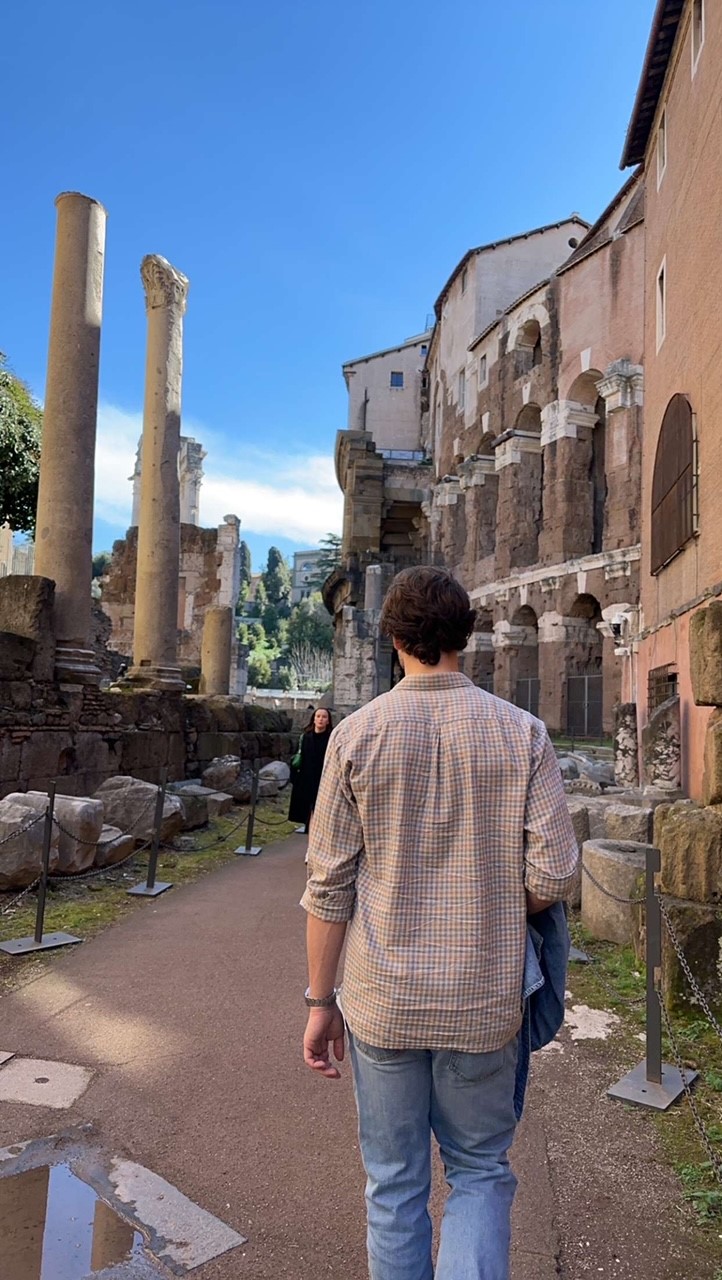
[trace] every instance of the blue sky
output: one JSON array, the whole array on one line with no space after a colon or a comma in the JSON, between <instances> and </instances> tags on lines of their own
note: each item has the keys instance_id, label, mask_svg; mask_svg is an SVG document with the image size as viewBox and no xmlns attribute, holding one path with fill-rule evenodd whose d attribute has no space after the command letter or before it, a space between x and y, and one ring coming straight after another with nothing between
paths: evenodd
<instances>
[{"instance_id":1,"label":"blue sky","mask_svg":"<svg viewBox=\"0 0 722 1280\"><path fill-rule=\"evenodd\" d=\"M25 0L4 12L0 78L5 184L0 208L3 260L0 288L0 347L42 400L44 387L56 193L73 188L100 199L109 210L102 347L95 550L121 536L129 520L132 458L142 419L145 320L138 264L146 252L162 253L191 278L185 344L184 431L201 439L208 452L200 518L208 525L235 511L258 564L273 542L289 552L341 527L341 501L331 467L335 432L347 423L341 362L419 333L450 270L469 247L578 212L593 221L623 181L618 164L654 8L654 0L607 0L603 6L574 0L446 0L313 0L250 5L246 0L125 0Z\"/></svg>"}]
</instances>

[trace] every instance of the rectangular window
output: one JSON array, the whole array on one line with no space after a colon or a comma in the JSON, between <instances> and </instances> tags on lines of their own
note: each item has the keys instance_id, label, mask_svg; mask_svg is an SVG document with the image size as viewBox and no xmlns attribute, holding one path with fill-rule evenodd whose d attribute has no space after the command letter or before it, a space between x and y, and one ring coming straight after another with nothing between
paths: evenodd
<instances>
[{"instance_id":1,"label":"rectangular window","mask_svg":"<svg viewBox=\"0 0 722 1280\"><path fill-rule=\"evenodd\" d=\"M485 387L487 383L488 372L487 371L487 355L482 355L479 360L478 369L478 383L480 388Z\"/></svg>"},{"instance_id":2,"label":"rectangular window","mask_svg":"<svg viewBox=\"0 0 722 1280\"><path fill-rule=\"evenodd\" d=\"M420 353L422 357L426 357L428 350L428 344L422 344L420 348Z\"/></svg>"},{"instance_id":3,"label":"rectangular window","mask_svg":"<svg viewBox=\"0 0 722 1280\"><path fill-rule=\"evenodd\" d=\"M461 279L461 292L463 295L466 291L468 279L468 269L464 268L462 272Z\"/></svg>"},{"instance_id":4,"label":"rectangular window","mask_svg":"<svg viewBox=\"0 0 722 1280\"><path fill-rule=\"evenodd\" d=\"M404 385L404 375L403 371L391 371L390 376L390 387L393 389L403 389Z\"/></svg>"},{"instance_id":5,"label":"rectangular window","mask_svg":"<svg viewBox=\"0 0 722 1280\"><path fill-rule=\"evenodd\" d=\"M460 409L465 409L465 400L466 380L465 371L461 370L458 375L458 405Z\"/></svg>"},{"instance_id":6,"label":"rectangular window","mask_svg":"<svg viewBox=\"0 0 722 1280\"><path fill-rule=\"evenodd\" d=\"M665 171L667 162L667 141L666 110L661 113L657 134L657 189L659 189Z\"/></svg>"},{"instance_id":7,"label":"rectangular window","mask_svg":"<svg viewBox=\"0 0 722 1280\"><path fill-rule=\"evenodd\" d=\"M650 670L648 676L648 713L650 714L670 698L678 695L678 675L676 667L672 664L667 665Z\"/></svg>"},{"instance_id":8,"label":"rectangular window","mask_svg":"<svg viewBox=\"0 0 722 1280\"><path fill-rule=\"evenodd\" d=\"M698 63L705 38L705 15L704 0L693 0L692 19L692 76L696 73Z\"/></svg>"},{"instance_id":9,"label":"rectangular window","mask_svg":"<svg viewBox=\"0 0 722 1280\"><path fill-rule=\"evenodd\" d=\"M666 334L666 259L665 257L658 273L656 288L656 347L658 352L663 342Z\"/></svg>"}]
</instances>

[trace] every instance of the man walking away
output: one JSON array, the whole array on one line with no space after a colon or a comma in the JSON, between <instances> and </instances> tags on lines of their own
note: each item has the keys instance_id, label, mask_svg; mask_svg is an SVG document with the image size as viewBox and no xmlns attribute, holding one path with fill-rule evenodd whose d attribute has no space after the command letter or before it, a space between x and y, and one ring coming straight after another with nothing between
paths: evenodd
<instances>
[{"instance_id":1,"label":"man walking away","mask_svg":"<svg viewBox=\"0 0 722 1280\"><path fill-rule=\"evenodd\" d=\"M328 1048L342 1062L347 1029L359 1117L360 1146L367 1176L368 1251L371 1280L432 1280L430 1194L432 1131L438 1142L450 1191L443 1218L435 1280L508 1280L511 1209L516 1182L507 1160L516 1125L513 1102L527 915L563 898L572 887L578 854L557 761L544 725L533 716L477 688L459 671L458 654L467 644L475 618L465 591L445 570L419 566L396 576L384 601L380 624L396 649L406 677L394 688L343 721L331 736L309 844L309 879L302 903L308 914L309 1016L304 1041L305 1063L327 1079L339 1078ZM336 1002L335 977L348 925L342 1014Z\"/></svg>"}]
</instances>

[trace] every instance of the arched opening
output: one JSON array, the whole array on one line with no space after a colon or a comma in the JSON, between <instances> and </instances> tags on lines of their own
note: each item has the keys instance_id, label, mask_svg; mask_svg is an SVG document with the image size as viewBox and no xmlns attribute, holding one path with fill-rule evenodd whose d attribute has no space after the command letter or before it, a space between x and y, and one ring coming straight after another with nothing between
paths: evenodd
<instances>
[{"instance_id":1,"label":"arched opening","mask_svg":"<svg viewBox=\"0 0 722 1280\"><path fill-rule=\"evenodd\" d=\"M569 389L566 399L570 401L593 409L599 397L597 386L603 375L600 371L591 369L577 376Z\"/></svg>"},{"instance_id":2,"label":"arched opening","mask_svg":"<svg viewBox=\"0 0 722 1280\"><path fill-rule=\"evenodd\" d=\"M590 462L592 499L592 555L603 551L604 540L607 487L605 454L606 448L606 408L604 399L600 397L596 400L595 409L597 420L592 433L592 453Z\"/></svg>"},{"instance_id":3,"label":"arched opening","mask_svg":"<svg viewBox=\"0 0 722 1280\"><path fill-rule=\"evenodd\" d=\"M510 670L512 692L515 704L538 716L539 704L539 674L538 619L534 610L526 605L519 608L512 617L510 639L512 643Z\"/></svg>"},{"instance_id":4,"label":"arched opening","mask_svg":"<svg viewBox=\"0 0 722 1280\"><path fill-rule=\"evenodd\" d=\"M516 353L516 377L521 376L542 363L543 356L540 324L537 319L529 319L518 328L515 341Z\"/></svg>"},{"instance_id":5,"label":"arched opening","mask_svg":"<svg viewBox=\"0 0 722 1280\"><path fill-rule=\"evenodd\" d=\"M677 393L670 401L665 412L656 451L652 485L651 542L651 573L656 574L680 552L695 533L695 452L693 412L687 397Z\"/></svg>"},{"instance_id":6,"label":"arched opening","mask_svg":"<svg viewBox=\"0 0 722 1280\"><path fill-rule=\"evenodd\" d=\"M470 663L466 664L469 676L477 686L489 692L494 692L494 656L493 633L493 617L489 609L480 609L477 613L474 630L470 643Z\"/></svg>"},{"instance_id":7,"label":"arched opening","mask_svg":"<svg viewBox=\"0 0 722 1280\"><path fill-rule=\"evenodd\" d=\"M567 677L567 731L575 738L601 738L603 734L603 677L602 673L603 639L597 625L603 620L599 601L591 594L583 593L577 596L571 608L567 625L567 650L566 655Z\"/></svg>"},{"instance_id":8,"label":"arched opening","mask_svg":"<svg viewBox=\"0 0 722 1280\"><path fill-rule=\"evenodd\" d=\"M530 403L524 406L517 418L515 425L515 429L527 432L531 432L541 435L541 411L538 405Z\"/></svg>"}]
</instances>

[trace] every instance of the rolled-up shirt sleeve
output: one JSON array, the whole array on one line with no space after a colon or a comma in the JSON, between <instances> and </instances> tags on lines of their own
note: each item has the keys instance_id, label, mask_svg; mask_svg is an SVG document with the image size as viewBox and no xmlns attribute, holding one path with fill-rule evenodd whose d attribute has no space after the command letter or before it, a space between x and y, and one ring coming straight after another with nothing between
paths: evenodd
<instances>
[{"instance_id":1,"label":"rolled-up shirt sleeve","mask_svg":"<svg viewBox=\"0 0 722 1280\"><path fill-rule=\"evenodd\" d=\"M528 787L525 814L525 841L524 874L525 889L538 898L550 902L563 900L573 888L578 868L579 852L556 754L545 729L540 725L538 738L535 744L535 755L538 762L533 770Z\"/></svg>"},{"instance_id":2,"label":"rolled-up shirt sleeve","mask_svg":"<svg viewBox=\"0 0 722 1280\"><path fill-rule=\"evenodd\" d=\"M301 905L308 913L329 922L343 922L351 919L355 907L357 867L363 848L363 830L349 778L349 764L344 759L341 737L337 729L329 741L320 788L310 827L308 858L309 874Z\"/></svg>"}]
</instances>

